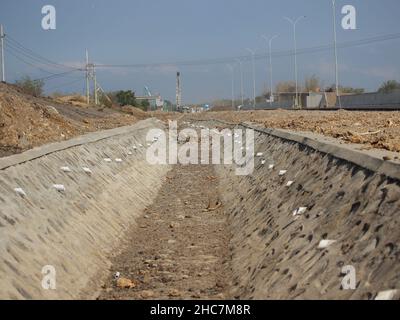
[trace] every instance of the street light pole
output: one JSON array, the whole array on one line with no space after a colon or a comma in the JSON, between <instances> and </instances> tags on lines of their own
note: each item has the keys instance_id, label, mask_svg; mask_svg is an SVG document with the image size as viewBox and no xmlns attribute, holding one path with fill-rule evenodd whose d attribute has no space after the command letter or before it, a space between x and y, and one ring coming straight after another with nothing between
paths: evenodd
<instances>
[{"instance_id":1,"label":"street light pole","mask_svg":"<svg viewBox=\"0 0 400 320\"><path fill-rule=\"evenodd\" d=\"M234 100L235 100L234 87L234 67L231 65L229 64L227 65L231 72L232 77L231 81L232 80L231 87L232 93L231 91L232 98L231 96L232 102L232 107L233 111L235 109L235 105Z\"/></svg>"},{"instance_id":2,"label":"street light pole","mask_svg":"<svg viewBox=\"0 0 400 320\"><path fill-rule=\"evenodd\" d=\"M240 69L241 86L241 104L243 108L244 102L244 86L243 82L244 84L243 77L243 64L241 59L237 59L236 61L238 62Z\"/></svg>"},{"instance_id":3,"label":"street light pole","mask_svg":"<svg viewBox=\"0 0 400 320\"><path fill-rule=\"evenodd\" d=\"M293 25L294 41L294 52L295 68L295 72L296 92L295 105L296 109L299 105L298 96L298 78L297 59L297 45L296 30L296 26L299 21L307 17L305 16L301 16L294 20L293 20L287 17L283 17Z\"/></svg>"},{"instance_id":4,"label":"street light pole","mask_svg":"<svg viewBox=\"0 0 400 320\"><path fill-rule=\"evenodd\" d=\"M336 96L338 100L339 104L340 108L341 106L341 102L339 90L339 79L338 60L337 41L336 21L336 1L334 0L332 0L333 20L334 43L335 66L335 74L336 92Z\"/></svg>"},{"instance_id":5,"label":"street light pole","mask_svg":"<svg viewBox=\"0 0 400 320\"><path fill-rule=\"evenodd\" d=\"M248 48L246 48L247 52L248 50L252 56L253 74L253 108L255 111L256 107L256 87L255 70L255 51L252 50Z\"/></svg>"},{"instance_id":6,"label":"street light pole","mask_svg":"<svg viewBox=\"0 0 400 320\"><path fill-rule=\"evenodd\" d=\"M269 56L270 74L270 104L272 107L272 103L274 99L273 88L273 76L272 57L272 42L276 37L277 39L278 35L275 35L269 39L265 36L262 37L268 42L269 48Z\"/></svg>"}]
</instances>

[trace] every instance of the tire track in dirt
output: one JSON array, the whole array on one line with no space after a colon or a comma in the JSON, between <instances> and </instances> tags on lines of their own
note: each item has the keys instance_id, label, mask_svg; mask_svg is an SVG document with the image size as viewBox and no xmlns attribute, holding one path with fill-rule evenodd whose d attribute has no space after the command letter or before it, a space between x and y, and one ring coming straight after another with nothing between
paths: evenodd
<instances>
[{"instance_id":1,"label":"tire track in dirt","mask_svg":"<svg viewBox=\"0 0 400 320\"><path fill-rule=\"evenodd\" d=\"M229 290L231 278L229 247L230 235L226 217L218 195L218 182L212 166L187 166L177 165L168 175L154 203L146 209L145 214L137 220L137 225L132 229L120 251L111 259L112 265L109 278L103 287L98 299L230 299ZM118 281L112 277L116 272L120 272L120 278L132 280L135 286L129 289L118 287Z\"/></svg>"}]
</instances>

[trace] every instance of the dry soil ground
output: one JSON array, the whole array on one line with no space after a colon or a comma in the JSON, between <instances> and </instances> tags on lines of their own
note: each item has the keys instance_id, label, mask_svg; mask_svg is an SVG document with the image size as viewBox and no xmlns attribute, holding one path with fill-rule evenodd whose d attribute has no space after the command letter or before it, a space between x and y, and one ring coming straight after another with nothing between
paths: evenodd
<instances>
[{"instance_id":1,"label":"dry soil ground","mask_svg":"<svg viewBox=\"0 0 400 320\"><path fill-rule=\"evenodd\" d=\"M113 258L108 281L103 287L103 291L98 299L223 299L230 298L229 291L231 276L229 250L230 233L222 204L219 199L217 187L217 179L212 166L187 166L177 165L168 175L154 203L146 210L145 215L138 220L138 224L131 231L120 253ZM130 289L119 287L118 281L113 279L115 272L120 272L120 277L132 281L134 287Z\"/></svg>"},{"instance_id":2,"label":"dry soil ground","mask_svg":"<svg viewBox=\"0 0 400 320\"><path fill-rule=\"evenodd\" d=\"M340 139L345 142L364 144L366 149L374 148L383 149L396 152L400 152L400 112L381 112L371 111L367 112L351 111L300 111L274 110L272 111L256 111L234 112L230 111L220 112L213 112L186 116L191 118L208 119L213 118L235 123L242 122L253 122L261 124L268 128L274 128L289 129L299 131L309 131Z\"/></svg>"}]
</instances>

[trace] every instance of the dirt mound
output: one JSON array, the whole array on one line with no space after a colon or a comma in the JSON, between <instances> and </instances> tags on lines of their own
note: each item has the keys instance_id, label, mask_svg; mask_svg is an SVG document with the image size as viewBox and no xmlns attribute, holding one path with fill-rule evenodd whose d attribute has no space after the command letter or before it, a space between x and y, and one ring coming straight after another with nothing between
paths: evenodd
<instances>
[{"instance_id":1,"label":"dirt mound","mask_svg":"<svg viewBox=\"0 0 400 320\"><path fill-rule=\"evenodd\" d=\"M148 117L148 115L142 110L136 107L130 106L124 106L122 107L118 107L116 108L120 108L122 111L135 117L138 119L144 119Z\"/></svg>"},{"instance_id":2,"label":"dirt mound","mask_svg":"<svg viewBox=\"0 0 400 320\"><path fill-rule=\"evenodd\" d=\"M99 108L94 106L90 106L83 102L82 96L77 95L58 98L54 99L50 98L39 98L28 95L14 85L0 83L0 157L18 153L36 146L56 141L65 140L75 136L94 131L108 129L132 124L148 117L146 113L138 109L134 108L128 112L115 108Z\"/></svg>"},{"instance_id":3,"label":"dirt mound","mask_svg":"<svg viewBox=\"0 0 400 320\"><path fill-rule=\"evenodd\" d=\"M86 99L84 96L80 95L71 95L73 96L68 95L66 96L56 97L55 100L58 101L62 103L69 103L75 106L82 107L88 107L89 105L88 103L87 105Z\"/></svg>"},{"instance_id":4,"label":"dirt mound","mask_svg":"<svg viewBox=\"0 0 400 320\"><path fill-rule=\"evenodd\" d=\"M38 141L44 143L57 140L67 139L77 134L77 129L65 120L54 107L29 101L20 95L18 91L11 91L5 92L1 89L0 94L0 151L10 152L27 149L37 145Z\"/></svg>"}]
</instances>

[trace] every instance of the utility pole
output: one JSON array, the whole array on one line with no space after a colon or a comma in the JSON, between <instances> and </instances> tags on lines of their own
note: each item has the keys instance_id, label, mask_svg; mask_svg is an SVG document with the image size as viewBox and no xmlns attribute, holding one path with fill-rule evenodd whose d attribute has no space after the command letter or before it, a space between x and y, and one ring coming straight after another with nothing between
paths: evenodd
<instances>
[{"instance_id":1,"label":"utility pole","mask_svg":"<svg viewBox=\"0 0 400 320\"><path fill-rule=\"evenodd\" d=\"M177 72L176 83L176 105L177 111L180 111L181 105L181 97L182 99L181 92L180 74L180 72Z\"/></svg>"},{"instance_id":2,"label":"utility pole","mask_svg":"<svg viewBox=\"0 0 400 320\"><path fill-rule=\"evenodd\" d=\"M1 56L1 60L2 78L2 82L5 82L5 70L4 53L4 39L5 37L4 32L3 25L0 25L0 34Z\"/></svg>"},{"instance_id":3,"label":"utility pole","mask_svg":"<svg viewBox=\"0 0 400 320\"><path fill-rule=\"evenodd\" d=\"M235 105L234 100L235 100L234 85L234 67L231 65L229 64L227 65L231 72L231 103L233 111L235 109Z\"/></svg>"},{"instance_id":4,"label":"utility pole","mask_svg":"<svg viewBox=\"0 0 400 320\"><path fill-rule=\"evenodd\" d=\"M86 96L87 104L90 104L90 91L89 74L89 56L87 48L86 50Z\"/></svg>"},{"instance_id":5,"label":"utility pole","mask_svg":"<svg viewBox=\"0 0 400 320\"><path fill-rule=\"evenodd\" d=\"M252 57L253 81L253 108L255 111L256 107L256 87L255 70L255 51L252 50L248 48L245 50L249 51Z\"/></svg>"},{"instance_id":6,"label":"utility pole","mask_svg":"<svg viewBox=\"0 0 400 320\"><path fill-rule=\"evenodd\" d=\"M241 87L241 104L243 108L244 102L244 86L243 81L244 83L243 78L243 64L241 59L237 59L238 64L239 64L240 69Z\"/></svg>"},{"instance_id":7,"label":"utility pole","mask_svg":"<svg viewBox=\"0 0 400 320\"><path fill-rule=\"evenodd\" d=\"M90 104L90 80L94 81L93 82L93 96L95 105L99 104L98 97L98 90L97 79L95 70L95 66L94 64L89 62L89 57L88 50L86 50L86 92L87 104Z\"/></svg>"},{"instance_id":8,"label":"utility pole","mask_svg":"<svg viewBox=\"0 0 400 320\"><path fill-rule=\"evenodd\" d=\"M335 65L335 72L336 92L336 96L338 100L340 108L341 108L341 100L339 90L339 78L338 61L337 42L336 20L336 4L335 0L332 0L333 18L333 23L334 41L334 45Z\"/></svg>"},{"instance_id":9,"label":"utility pole","mask_svg":"<svg viewBox=\"0 0 400 320\"><path fill-rule=\"evenodd\" d=\"M97 80L94 64L93 66L93 72L94 88L94 97L95 105L98 105L99 101L98 100L98 95Z\"/></svg>"},{"instance_id":10,"label":"utility pole","mask_svg":"<svg viewBox=\"0 0 400 320\"><path fill-rule=\"evenodd\" d=\"M295 69L295 73L296 91L295 106L296 108L299 107L299 101L298 78L297 59L297 45L296 30L296 26L299 21L307 17L305 16L301 16L294 20L293 20L287 17L283 17L293 25L294 43L294 53Z\"/></svg>"}]
</instances>

